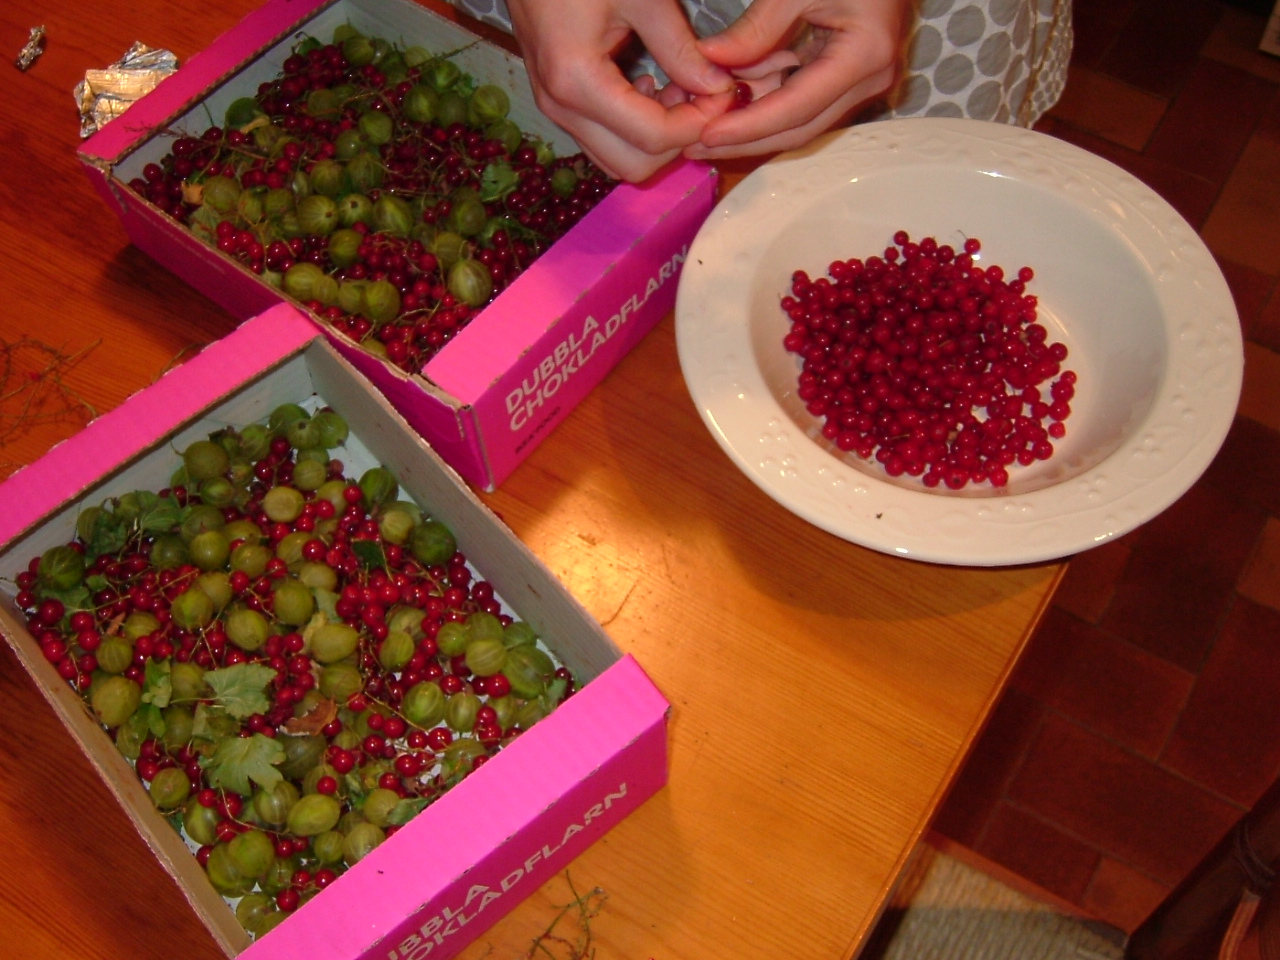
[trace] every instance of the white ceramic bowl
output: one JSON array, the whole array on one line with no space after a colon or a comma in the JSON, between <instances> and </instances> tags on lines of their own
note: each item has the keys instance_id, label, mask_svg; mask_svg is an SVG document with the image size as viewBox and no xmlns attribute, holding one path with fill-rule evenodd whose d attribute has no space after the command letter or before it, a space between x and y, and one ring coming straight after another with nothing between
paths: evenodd
<instances>
[{"instance_id":1,"label":"white ceramic bowl","mask_svg":"<svg viewBox=\"0 0 1280 960\"><path fill-rule=\"evenodd\" d=\"M1238 403L1243 367L1242 339L1235 305L1216 262L1190 225L1152 190L1114 164L1053 137L1002 124L938 118L883 121L840 131L761 166L733 189L712 213L691 246L679 285L675 328L682 371L699 412L721 446L761 489L799 516L847 540L888 553L939 563L988 566L1036 562L1068 556L1128 532L1165 509L1195 482L1222 444ZM967 236L981 239L980 263L1036 270L1028 291L1039 298L1041 323L1071 351L1066 365L1079 375L1066 434L1049 460L1011 469L1006 487L927 488L915 477L890 478L880 466L834 448L796 394L800 361L781 346L790 323L779 306L796 268L822 277L831 261L880 253L899 229L960 247Z\"/></svg>"}]
</instances>

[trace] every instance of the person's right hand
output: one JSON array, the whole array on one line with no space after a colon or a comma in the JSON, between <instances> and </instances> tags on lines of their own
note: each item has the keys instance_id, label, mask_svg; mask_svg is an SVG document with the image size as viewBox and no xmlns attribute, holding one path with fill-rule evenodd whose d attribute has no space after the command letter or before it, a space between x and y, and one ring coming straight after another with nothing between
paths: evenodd
<instances>
[{"instance_id":1,"label":"person's right hand","mask_svg":"<svg viewBox=\"0 0 1280 960\"><path fill-rule=\"evenodd\" d=\"M613 57L635 34L678 89L702 96L730 91L734 79L699 53L695 36L677 0L507 0L514 32L523 54L537 104L548 117L575 138L586 154L612 177L634 182L642 181L699 140L707 115L691 100L650 96L630 83Z\"/></svg>"}]
</instances>

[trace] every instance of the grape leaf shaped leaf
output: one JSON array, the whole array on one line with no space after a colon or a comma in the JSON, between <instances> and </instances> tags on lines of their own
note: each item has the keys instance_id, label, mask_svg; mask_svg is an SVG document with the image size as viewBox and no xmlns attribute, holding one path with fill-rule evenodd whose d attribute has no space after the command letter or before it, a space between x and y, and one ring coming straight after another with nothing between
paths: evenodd
<instances>
[{"instance_id":1,"label":"grape leaf shaped leaf","mask_svg":"<svg viewBox=\"0 0 1280 960\"><path fill-rule=\"evenodd\" d=\"M276 765L286 760L286 753L282 743L257 732L249 737L230 737L219 740L213 754L201 759L200 764L211 786L232 791L241 795L249 795L252 791L251 781L268 790L284 779Z\"/></svg>"},{"instance_id":2,"label":"grape leaf shaped leaf","mask_svg":"<svg viewBox=\"0 0 1280 960\"><path fill-rule=\"evenodd\" d=\"M203 677L214 692L214 700L230 715L240 719L269 710L272 702L266 691L268 687L276 678L276 671L265 664L244 662L228 667L207 671Z\"/></svg>"}]
</instances>

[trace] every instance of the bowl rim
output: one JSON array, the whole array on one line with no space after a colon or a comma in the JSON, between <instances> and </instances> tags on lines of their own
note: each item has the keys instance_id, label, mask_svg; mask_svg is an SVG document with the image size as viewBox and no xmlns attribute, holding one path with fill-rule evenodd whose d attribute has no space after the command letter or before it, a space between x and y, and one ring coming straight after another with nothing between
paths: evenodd
<instances>
[{"instance_id":1,"label":"bowl rim","mask_svg":"<svg viewBox=\"0 0 1280 960\"><path fill-rule=\"evenodd\" d=\"M1223 443L1235 414L1243 379L1243 339L1235 304L1217 261L1187 220L1153 190L1111 161L1048 134L993 122L944 118L911 118L872 122L827 134L802 149L778 155L749 174L715 207L692 242L679 282L675 310L677 350L684 379L704 423L727 455L760 489L795 514L836 536L885 553L936 563L979 566L1026 564L1060 559L1127 533L1166 509L1199 478ZM1016 485L982 496L905 487L862 471L825 450L794 424L762 377L752 348L749 315L750 278L762 245L751 238L779 221L798 201L817 202L832 192L875 181L868 171L903 162L989 174L1034 185L1070 202L1136 249L1162 310L1166 337L1166 367L1149 409L1110 455L1075 476L1036 490L1018 491Z\"/></svg>"}]
</instances>

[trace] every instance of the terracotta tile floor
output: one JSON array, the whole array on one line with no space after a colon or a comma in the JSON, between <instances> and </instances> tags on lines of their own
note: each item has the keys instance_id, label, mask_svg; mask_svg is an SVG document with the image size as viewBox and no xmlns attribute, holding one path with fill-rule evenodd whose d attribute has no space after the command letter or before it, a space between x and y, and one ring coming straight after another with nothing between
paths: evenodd
<instances>
[{"instance_id":1,"label":"terracotta tile floor","mask_svg":"<svg viewBox=\"0 0 1280 960\"><path fill-rule=\"evenodd\" d=\"M1217 257L1235 296L1247 342L1244 392L1234 427L1214 464L1188 494L1145 528L1077 557L935 826L943 836L1128 933L1134 929L1280 774L1280 66L1280 59L1256 50L1272 0L1075 0L1076 44L1068 91L1040 128L1109 158L1155 188L1197 228Z\"/></svg>"}]
</instances>

